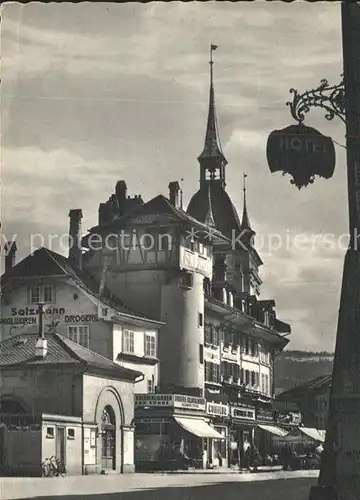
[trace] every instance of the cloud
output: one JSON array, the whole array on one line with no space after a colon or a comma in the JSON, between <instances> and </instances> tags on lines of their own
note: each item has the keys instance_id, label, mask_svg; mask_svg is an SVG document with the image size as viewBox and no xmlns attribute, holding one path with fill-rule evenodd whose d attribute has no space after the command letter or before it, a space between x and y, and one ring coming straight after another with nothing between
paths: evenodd
<instances>
[{"instance_id":1,"label":"cloud","mask_svg":"<svg viewBox=\"0 0 360 500\"><path fill-rule=\"evenodd\" d=\"M167 194L168 182L183 177L184 204L198 188L199 172L197 157L202 150L208 105L209 45L214 42L220 47L214 54L216 105L222 146L229 163L226 170L227 189L236 207L242 208L242 173L248 173L247 193L248 207L253 228L265 239L260 252L265 262L262 271L264 297L275 297L279 315L293 324L291 348L333 346L343 254L342 248L321 243L305 251L293 246L295 235L302 234L309 245L314 236L330 234L336 237L347 232L346 171L344 150L338 148L336 172L331 180L316 179L314 186L298 192L281 173L271 174L267 166L265 151L268 133L290 124L291 120L286 101L290 99L289 89L294 86L300 91L315 87L323 77L337 84L342 70L341 56L340 5L327 3L305 3L154 2L149 3L6 4L2 10L2 218L7 233L18 232L19 256L27 254L30 233L67 233L69 208L83 208L85 230L96 223L98 204L108 199L118 179L125 179L131 194L141 193L146 201L160 192ZM308 123L343 144L345 132L340 122L326 122L322 110L309 113ZM290 234L290 244L275 251L269 244L280 236L284 242Z\"/></svg>"}]
</instances>

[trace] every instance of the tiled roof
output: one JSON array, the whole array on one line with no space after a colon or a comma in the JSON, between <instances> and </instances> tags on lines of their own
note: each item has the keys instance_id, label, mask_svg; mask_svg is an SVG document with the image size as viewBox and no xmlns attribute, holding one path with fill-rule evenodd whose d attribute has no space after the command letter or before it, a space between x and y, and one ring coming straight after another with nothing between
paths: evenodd
<instances>
[{"instance_id":1,"label":"tiled roof","mask_svg":"<svg viewBox=\"0 0 360 500\"><path fill-rule=\"evenodd\" d=\"M44 359L35 357L35 345L39 334L28 334L14 336L5 340L0 343L0 367L11 367L19 365L23 366L28 365L48 365L77 364L86 365L90 370L103 371L125 379L134 380L143 373L123 367L100 355L60 335L51 333L46 335L48 347L48 353Z\"/></svg>"},{"instance_id":2,"label":"tiled roof","mask_svg":"<svg viewBox=\"0 0 360 500\"><path fill-rule=\"evenodd\" d=\"M332 379L332 375L323 375L325 376L320 376L310 380L293 388L283 392L277 396L278 401L279 400L292 399L301 397L309 393L314 391L326 387L330 387Z\"/></svg>"},{"instance_id":3,"label":"tiled roof","mask_svg":"<svg viewBox=\"0 0 360 500\"><path fill-rule=\"evenodd\" d=\"M105 286L100 299L99 292L99 283L85 270L74 269L70 264L66 257L44 247L40 247L33 254L28 256L1 277L1 284L3 288L14 279L26 278L43 276L65 276L70 278L78 287L106 305L120 313L126 314L142 320L157 321L148 317L137 311L134 311L128 307Z\"/></svg>"}]
</instances>

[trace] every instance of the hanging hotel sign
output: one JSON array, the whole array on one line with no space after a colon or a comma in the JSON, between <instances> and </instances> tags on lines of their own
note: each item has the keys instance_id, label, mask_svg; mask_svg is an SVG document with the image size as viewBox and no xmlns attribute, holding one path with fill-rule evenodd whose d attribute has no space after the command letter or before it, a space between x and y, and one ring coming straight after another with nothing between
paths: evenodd
<instances>
[{"instance_id":1,"label":"hanging hotel sign","mask_svg":"<svg viewBox=\"0 0 360 500\"><path fill-rule=\"evenodd\" d=\"M234 421L239 420L254 421L255 419L255 408L241 407L232 407L231 410L231 415L234 420Z\"/></svg>"},{"instance_id":2,"label":"hanging hotel sign","mask_svg":"<svg viewBox=\"0 0 360 500\"><path fill-rule=\"evenodd\" d=\"M300 188L314 182L315 175L323 177L327 179L332 177L335 169L335 150L333 140L329 137L323 135L315 129L300 123L295 125L291 125L281 130L275 130L269 135L266 152L268 165L271 172L282 171L283 175L290 174L293 178L290 182Z\"/></svg>"},{"instance_id":3,"label":"hanging hotel sign","mask_svg":"<svg viewBox=\"0 0 360 500\"><path fill-rule=\"evenodd\" d=\"M145 407L169 407L205 411L205 399L192 396L182 395L156 394L139 394L135 396L135 401L134 403L136 408Z\"/></svg>"},{"instance_id":4,"label":"hanging hotel sign","mask_svg":"<svg viewBox=\"0 0 360 500\"><path fill-rule=\"evenodd\" d=\"M228 417L229 415L229 407L230 406L219 403L214 403L208 402L206 405L206 413L209 415L216 417Z\"/></svg>"}]
</instances>

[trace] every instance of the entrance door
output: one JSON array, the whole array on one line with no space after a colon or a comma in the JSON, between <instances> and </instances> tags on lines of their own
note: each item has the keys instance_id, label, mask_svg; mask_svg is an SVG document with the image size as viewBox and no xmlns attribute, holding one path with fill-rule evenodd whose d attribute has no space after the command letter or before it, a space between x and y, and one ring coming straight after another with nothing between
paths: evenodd
<instances>
[{"instance_id":1,"label":"entrance door","mask_svg":"<svg viewBox=\"0 0 360 500\"><path fill-rule=\"evenodd\" d=\"M58 460L65 465L66 465L65 446L65 428L63 427L57 427L56 444L56 456Z\"/></svg>"},{"instance_id":2,"label":"entrance door","mask_svg":"<svg viewBox=\"0 0 360 500\"><path fill-rule=\"evenodd\" d=\"M116 434L115 415L112 408L110 406L106 406L103 411L102 422L102 468L105 469L116 470Z\"/></svg>"}]
</instances>

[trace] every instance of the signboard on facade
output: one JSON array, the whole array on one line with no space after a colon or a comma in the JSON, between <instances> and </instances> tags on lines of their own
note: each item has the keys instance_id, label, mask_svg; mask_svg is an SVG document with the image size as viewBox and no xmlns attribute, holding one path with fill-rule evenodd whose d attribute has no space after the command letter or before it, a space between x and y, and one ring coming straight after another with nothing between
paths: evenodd
<instances>
[{"instance_id":1,"label":"signboard on facade","mask_svg":"<svg viewBox=\"0 0 360 500\"><path fill-rule=\"evenodd\" d=\"M228 417L230 412L229 411L229 407L230 406L219 403L214 403L208 402L206 405L206 413L209 415L216 417Z\"/></svg>"},{"instance_id":2,"label":"signboard on facade","mask_svg":"<svg viewBox=\"0 0 360 500\"><path fill-rule=\"evenodd\" d=\"M231 415L234 420L238 419L239 420L255 421L255 408L241 407L232 407L231 410Z\"/></svg>"},{"instance_id":3,"label":"signboard on facade","mask_svg":"<svg viewBox=\"0 0 360 500\"><path fill-rule=\"evenodd\" d=\"M256 410L256 420L259 422L270 423L274 423L274 411L270 409L268 409L260 408Z\"/></svg>"},{"instance_id":4,"label":"signboard on facade","mask_svg":"<svg viewBox=\"0 0 360 500\"><path fill-rule=\"evenodd\" d=\"M180 248L180 268L185 269L191 271L196 271L201 273L205 276L210 279L212 278L212 261L210 258L202 256L196 252L191 251L182 246Z\"/></svg>"},{"instance_id":5,"label":"signboard on facade","mask_svg":"<svg viewBox=\"0 0 360 500\"><path fill-rule=\"evenodd\" d=\"M299 426L301 423L302 418L300 413L289 412L287 413L279 413L276 418L276 420L277 424L282 425L286 425Z\"/></svg>"},{"instance_id":6,"label":"signboard on facade","mask_svg":"<svg viewBox=\"0 0 360 500\"><path fill-rule=\"evenodd\" d=\"M287 127L281 130L274 130L269 136L267 144L267 160L271 172L281 171L284 173L289 173L293 178L292 183L296 185L299 189L313 182L315 175L321 176L325 178L331 178L334 172L335 166L335 149L332 139L323 135L314 128L308 127L303 124L295 124Z\"/></svg>"},{"instance_id":7,"label":"signboard on facade","mask_svg":"<svg viewBox=\"0 0 360 500\"><path fill-rule=\"evenodd\" d=\"M174 407L179 408L184 408L196 410L205 410L205 400L206 399L197 397L189 396L178 395L174 395Z\"/></svg>"},{"instance_id":8,"label":"signboard on facade","mask_svg":"<svg viewBox=\"0 0 360 500\"><path fill-rule=\"evenodd\" d=\"M0 323L7 325L31 325L37 323L38 311L38 307L27 307L15 308L17 307L11 308L11 317L4 317L0 318ZM90 314L78 313L66 314L66 309L62 307L47 307L44 311L45 319L54 318L61 319L66 323L87 323L99 321L97 314Z\"/></svg>"},{"instance_id":9,"label":"signboard on facade","mask_svg":"<svg viewBox=\"0 0 360 500\"><path fill-rule=\"evenodd\" d=\"M83 443L84 449L84 465L96 465L96 429L84 428L84 445Z\"/></svg>"},{"instance_id":10,"label":"signboard on facade","mask_svg":"<svg viewBox=\"0 0 360 500\"><path fill-rule=\"evenodd\" d=\"M200 410L205 411L205 399L191 396L183 395L155 394L139 394L135 396L135 407L147 407L145 406L154 407L168 407L188 409L195 410Z\"/></svg>"}]
</instances>

